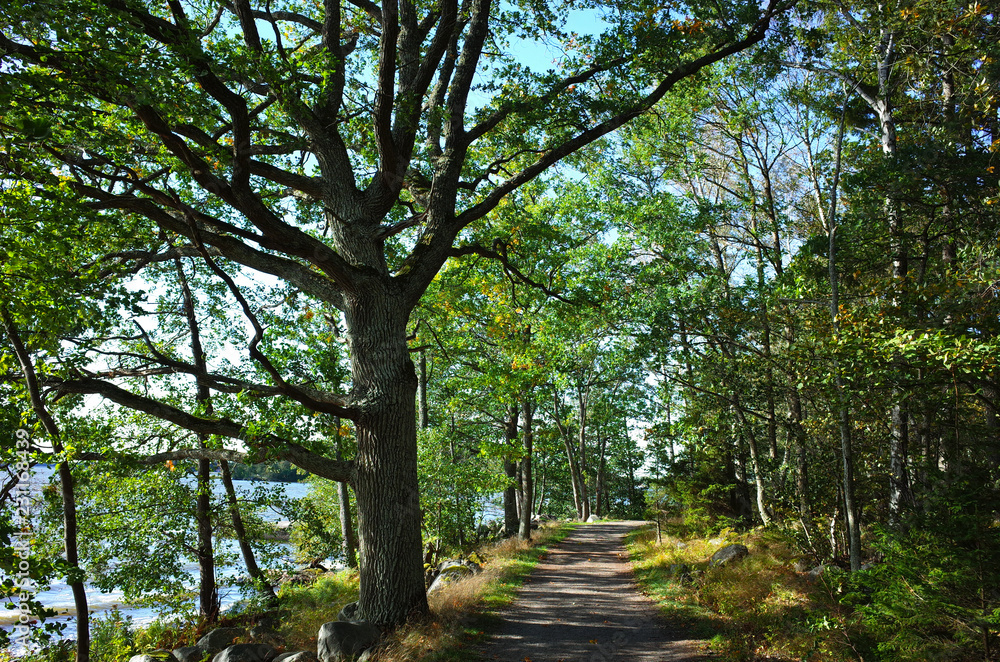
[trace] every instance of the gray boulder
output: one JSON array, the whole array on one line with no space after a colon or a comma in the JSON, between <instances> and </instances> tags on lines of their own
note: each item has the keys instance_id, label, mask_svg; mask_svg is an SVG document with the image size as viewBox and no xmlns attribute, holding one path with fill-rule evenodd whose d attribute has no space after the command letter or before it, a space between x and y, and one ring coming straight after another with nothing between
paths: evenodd
<instances>
[{"instance_id":1,"label":"gray boulder","mask_svg":"<svg viewBox=\"0 0 1000 662\"><path fill-rule=\"evenodd\" d=\"M272 662L318 662L318 658L316 654L310 651L300 651L298 652L292 652L284 653L276 657Z\"/></svg>"},{"instance_id":2,"label":"gray boulder","mask_svg":"<svg viewBox=\"0 0 1000 662\"><path fill-rule=\"evenodd\" d=\"M185 646L172 651L173 658L179 662L203 662L210 657L206 651L197 646Z\"/></svg>"},{"instance_id":3,"label":"gray boulder","mask_svg":"<svg viewBox=\"0 0 1000 662\"><path fill-rule=\"evenodd\" d=\"M209 655L213 656L232 645L234 641L238 638L246 635L246 631L241 628L220 628L211 631L198 640L195 646Z\"/></svg>"},{"instance_id":4,"label":"gray boulder","mask_svg":"<svg viewBox=\"0 0 1000 662\"><path fill-rule=\"evenodd\" d=\"M720 567L739 561L749 555L749 551L747 547L741 544L732 544L723 547L714 553L710 560L709 564L709 568Z\"/></svg>"},{"instance_id":5,"label":"gray boulder","mask_svg":"<svg viewBox=\"0 0 1000 662\"><path fill-rule=\"evenodd\" d=\"M129 662L162 662L161 658L159 658L149 654L137 654L139 655L132 656L129 660Z\"/></svg>"},{"instance_id":6,"label":"gray boulder","mask_svg":"<svg viewBox=\"0 0 1000 662\"><path fill-rule=\"evenodd\" d=\"M599 522L599 518L595 515L593 514L588 517L586 521L589 523Z\"/></svg>"},{"instance_id":7,"label":"gray boulder","mask_svg":"<svg viewBox=\"0 0 1000 662\"><path fill-rule=\"evenodd\" d=\"M338 621L353 622L359 621L359 604L356 600L355 602L347 603L340 611L337 618Z\"/></svg>"},{"instance_id":8,"label":"gray boulder","mask_svg":"<svg viewBox=\"0 0 1000 662\"><path fill-rule=\"evenodd\" d=\"M275 649L267 644L236 644L229 646L212 658L212 662L271 662L276 657L277 653Z\"/></svg>"},{"instance_id":9,"label":"gray boulder","mask_svg":"<svg viewBox=\"0 0 1000 662\"><path fill-rule=\"evenodd\" d=\"M353 660L366 650L376 645L380 638L382 633L380 629L374 625L366 622L335 621L326 623L320 628L317 638L317 651L320 662L342 662L346 660Z\"/></svg>"},{"instance_id":10,"label":"gray boulder","mask_svg":"<svg viewBox=\"0 0 1000 662\"><path fill-rule=\"evenodd\" d=\"M432 592L442 588L445 584L477 574L482 569L477 565L469 561L461 560L453 560L443 562L438 565L433 581L427 591Z\"/></svg>"}]
</instances>

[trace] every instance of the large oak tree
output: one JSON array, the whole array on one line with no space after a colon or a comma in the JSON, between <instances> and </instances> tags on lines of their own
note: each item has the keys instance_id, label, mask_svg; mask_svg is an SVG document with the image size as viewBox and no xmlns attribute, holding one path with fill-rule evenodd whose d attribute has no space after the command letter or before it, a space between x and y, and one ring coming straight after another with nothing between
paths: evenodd
<instances>
[{"instance_id":1,"label":"large oak tree","mask_svg":"<svg viewBox=\"0 0 1000 662\"><path fill-rule=\"evenodd\" d=\"M181 256L193 257L226 288L249 322L252 340L240 324L231 324L228 342L247 351L261 378L149 347L124 370L81 369L48 378L56 394L91 393L202 435L242 440L242 445L174 450L158 458L240 459L261 449L331 479L350 482L356 489L361 543L361 614L387 626L427 610L421 561L414 399L417 383L406 340L409 314L446 259L475 252L504 258L505 246L473 246L462 232L487 216L505 196L580 149L636 117L701 68L762 41L772 20L791 2L734 0L664 4L645 2L582 3L582 14L600 35L575 34L566 29L567 5L483 0L266 0L42 0L5 4L0 11L0 157L6 180L42 203L50 196L74 198L91 213L76 231L127 234L132 248L106 256L107 277L138 274ZM350 391L335 393L320 379L300 379L280 357L268 355L259 307L240 291L255 272L263 282L279 281L342 317L351 359ZM357 459L345 462L264 429L251 420L181 406L127 380L137 376L153 381L160 374L183 375L212 392L289 400L309 411L349 419L357 429ZM517 59L525 44L545 41L560 54L547 71L532 70ZM78 224L69 214L62 222L69 228Z\"/></svg>"}]
</instances>

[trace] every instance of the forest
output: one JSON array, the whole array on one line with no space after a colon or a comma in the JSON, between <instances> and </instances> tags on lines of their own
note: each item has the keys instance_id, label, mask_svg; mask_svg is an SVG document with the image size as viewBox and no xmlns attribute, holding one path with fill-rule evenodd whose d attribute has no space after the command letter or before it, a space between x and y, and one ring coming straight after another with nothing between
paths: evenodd
<instances>
[{"instance_id":1,"label":"forest","mask_svg":"<svg viewBox=\"0 0 1000 662\"><path fill-rule=\"evenodd\" d=\"M428 615L425 568L502 537L530 539L538 519L642 518L698 536L772 535L808 566L824 566L837 618L808 614L812 628L848 642L831 651L772 658L748 648L739 659L1000 660L1000 33L995 6L962 0L778 0L537 2L529 0L39 0L0 5L0 463L0 585L10 608L31 611L30 637L45 644L59 628L18 579L68 584L76 604L75 660L105 659L90 645L86 584L215 624L224 567L241 557L257 610L280 605L274 530L264 511L295 521L290 538L302 562L331 558L356 572L360 615L391 629ZM292 504L264 486L251 498L236 493L234 479L306 480L311 496ZM25 522L23 484L45 469L34 525ZM187 563L198 565L196 587L184 583Z\"/></svg>"}]
</instances>

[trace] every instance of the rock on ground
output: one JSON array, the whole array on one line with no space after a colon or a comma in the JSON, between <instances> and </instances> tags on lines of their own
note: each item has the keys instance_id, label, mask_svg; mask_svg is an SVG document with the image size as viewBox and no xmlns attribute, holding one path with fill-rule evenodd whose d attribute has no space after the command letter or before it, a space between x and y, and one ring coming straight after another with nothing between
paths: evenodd
<instances>
[{"instance_id":1,"label":"rock on ground","mask_svg":"<svg viewBox=\"0 0 1000 662\"><path fill-rule=\"evenodd\" d=\"M268 645L264 644L235 644L226 648L212 658L212 662L270 662L276 657L277 653L275 649Z\"/></svg>"},{"instance_id":2,"label":"rock on ground","mask_svg":"<svg viewBox=\"0 0 1000 662\"><path fill-rule=\"evenodd\" d=\"M284 653L276 657L272 662L318 662L318 658L316 654L310 651L299 651L297 652L292 652Z\"/></svg>"},{"instance_id":3,"label":"rock on ground","mask_svg":"<svg viewBox=\"0 0 1000 662\"><path fill-rule=\"evenodd\" d=\"M203 662L207 657L206 651L197 646L187 646L172 650L172 657L179 662Z\"/></svg>"},{"instance_id":4,"label":"rock on ground","mask_svg":"<svg viewBox=\"0 0 1000 662\"><path fill-rule=\"evenodd\" d=\"M749 549L745 546L741 544L732 544L721 548L714 553L709 562L709 567L711 568L724 566L738 561L749 555Z\"/></svg>"},{"instance_id":5,"label":"rock on ground","mask_svg":"<svg viewBox=\"0 0 1000 662\"><path fill-rule=\"evenodd\" d=\"M356 601L347 604L341 609L336 620L350 622L355 622L359 620L358 613L359 603Z\"/></svg>"},{"instance_id":6,"label":"rock on ground","mask_svg":"<svg viewBox=\"0 0 1000 662\"><path fill-rule=\"evenodd\" d=\"M219 628L211 631L204 635L196 644L197 647L209 655L213 656L232 644L239 637L246 635L246 631L241 628L233 628Z\"/></svg>"},{"instance_id":7,"label":"rock on ground","mask_svg":"<svg viewBox=\"0 0 1000 662\"><path fill-rule=\"evenodd\" d=\"M448 583L468 577L481 571L480 567L470 561L454 560L443 562L438 566L435 577L428 590L429 593L438 590Z\"/></svg>"},{"instance_id":8,"label":"rock on ground","mask_svg":"<svg viewBox=\"0 0 1000 662\"><path fill-rule=\"evenodd\" d=\"M345 659L353 659L369 648L373 647L379 640L382 634L379 628L367 622L356 622L336 621L324 624L320 629L317 639L318 655L320 662L340 662Z\"/></svg>"}]
</instances>

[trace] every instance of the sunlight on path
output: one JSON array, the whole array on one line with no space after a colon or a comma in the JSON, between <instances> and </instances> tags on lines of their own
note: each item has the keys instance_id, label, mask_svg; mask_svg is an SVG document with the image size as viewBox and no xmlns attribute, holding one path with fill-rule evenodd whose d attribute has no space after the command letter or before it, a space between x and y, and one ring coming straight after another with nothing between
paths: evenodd
<instances>
[{"instance_id":1,"label":"sunlight on path","mask_svg":"<svg viewBox=\"0 0 1000 662\"><path fill-rule=\"evenodd\" d=\"M490 642L485 645L482 659L488 662L593 662L616 660L635 662L690 661L704 659L695 640L684 639L682 633L674 631L659 618L655 606L635 588L622 540L623 535L643 522L607 522L580 526L574 533L552 549L523 586L514 605L502 614L504 621Z\"/></svg>"}]
</instances>

